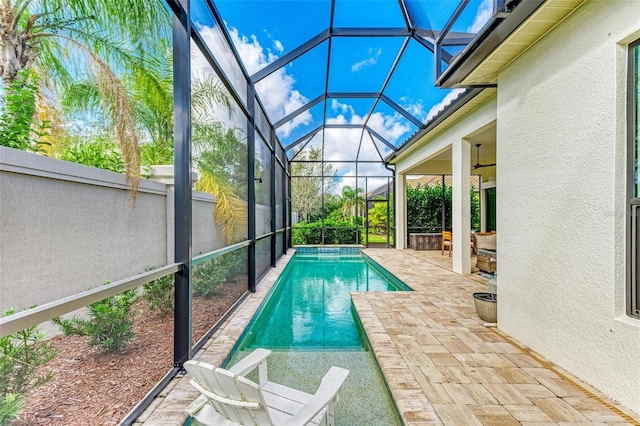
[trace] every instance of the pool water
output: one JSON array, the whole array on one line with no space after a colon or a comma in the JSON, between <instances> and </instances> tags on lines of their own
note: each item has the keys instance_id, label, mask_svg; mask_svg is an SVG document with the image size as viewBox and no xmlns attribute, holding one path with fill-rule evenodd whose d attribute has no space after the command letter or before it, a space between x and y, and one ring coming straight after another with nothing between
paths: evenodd
<instances>
[{"instance_id":1,"label":"pool water","mask_svg":"<svg viewBox=\"0 0 640 426\"><path fill-rule=\"evenodd\" d=\"M364 350L361 334L358 330L351 305L350 291L385 291L408 290L406 286L380 267L369 261L360 254L303 254L297 253L290 262L269 298L250 326L241 347L250 349L259 347L277 350L289 349L294 350Z\"/></svg>"},{"instance_id":2,"label":"pool water","mask_svg":"<svg viewBox=\"0 0 640 426\"><path fill-rule=\"evenodd\" d=\"M346 382L336 409L336 425L370 425L393 426L402 424L374 359L359 328L356 315L351 306L350 291L406 291L411 290L399 280L361 254L333 252L325 255L320 248L318 253L296 253L241 338L226 365L233 365L258 347L271 349L272 353L268 359L269 380L311 393L316 391L323 376L333 365L348 369L350 374ZM255 372L247 378L257 380Z\"/></svg>"}]
</instances>

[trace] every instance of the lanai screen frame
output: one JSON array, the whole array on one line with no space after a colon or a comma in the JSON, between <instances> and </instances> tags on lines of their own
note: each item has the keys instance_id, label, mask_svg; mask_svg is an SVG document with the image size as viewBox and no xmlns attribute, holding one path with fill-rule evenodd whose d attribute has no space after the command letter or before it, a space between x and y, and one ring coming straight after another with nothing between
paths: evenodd
<instances>
[{"instance_id":1,"label":"lanai screen frame","mask_svg":"<svg viewBox=\"0 0 640 426\"><path fill-rule=\"evenodd\" d=\"M275 266L278 258L285 254L290 244L290 164L277 138L273 125L269 122L266 130L256 120L256 109L265 109L256 96L254 86L230 40L222 21L211 1L205 2L216 22L223 31L229 48L234 54L237 65L242 71L247 87L246 97L241 95L226 74L197 29L192 25L189 0L166 0L173 13L174 122L175 214L175 261L185 266L175 276L174 367L180 368L192 356L191 327L191 284L194 261L192 250L191 180L192 170L191 97L191 73L192 41L209 64L247 120L246 138L247 148L247 207L248 230L246 239L216 252L210 258L246 248L248 252L248 290L255 293L257 281L266 270L257 268L256 245L269 240L269 266ZM259 178L255 174L256 146L256 135L265 142L271 157L269 173L270 214L271 226L270 232L256 236L256 186ZM282 228L277 228L276 209L278 205L282 206ZM277 181L276 167L280 169L281 182ZM281 248L278 252L278 237L282 240Z\"/></svg>"},{"instance_id":2,"label":"lanai screen frame","mask_svg":"<svg viewBox=\"0 0 640 426\"><path fill-rule=\"evenodd\" d=\"M447 65L454 64L455 58L445 48L448 44L444 41L445 31L420 29L413 21L405 0L397 0L407 28L335 28L332 21L327 29L284 56L253 75L249 75L244 66L213 0L200 0L208 9L220 30L246 85L246 93L239 92L191 21L190 0L165 0L173 15L174 125L175 207L175 263L181 266L175 277L176 298L175 315L174 368L180 368L191 356L191 278L194 261L192 248L191 190L192 186L191 103L191 42L193 41L247 119L247 170L248 234L246 240L214 252L209 258L247 247L249 291L254 292L257 281L263 271L256 270L256 244L270 238L270 262L273 267L291 245L291 163L287 155L288 150L309 140L310 134L331 127L325 123L287 146L282 146L276 132L278 126L321 101L333 98L374 98L375 105L382 101L418 128L417 132L406 141L397 146L386 140L365 122L360 128L371 138L375 138L393 152L379 163L386 166L386 160L400 150L407 147L447 115L478 93L479 89L469 88L426 123L421 122L383 93L408 41L415 40L434 54L436 76L442 72L441 61ZM255 84L279 68L323 41L338 37L405 37L403 48L391 67L381 91L371 93L349 92L329 92L327 81L324 94L276 123L272 123L266 115L264 106L256 95ZM270 183L271 231L263 235L256 235L256 199L255 150L257 133L266 143L271 155ZM470 43L503 18L498 12L506 3L502 0L494 0L493 15L481 31L465 39L464 43ZM277 228L276 211L276 186L278 186L283 208L282 227ZM457 11L467 8L471 0L459 0ZM454 12L445 26L450 29L460 12ZM261 114L268 124L266 132L256 118ZM282 172L282 182L277 182L276 164ZM278 250L277 237L282 239L282 250Z\"/></svg>"}]
</instances>

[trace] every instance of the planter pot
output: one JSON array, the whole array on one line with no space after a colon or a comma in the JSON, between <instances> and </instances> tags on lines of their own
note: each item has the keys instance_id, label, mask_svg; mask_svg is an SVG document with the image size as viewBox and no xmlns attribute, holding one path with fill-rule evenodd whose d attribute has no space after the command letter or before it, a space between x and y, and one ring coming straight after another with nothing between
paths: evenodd
<instances>
[{"instance_id":1,"label":"planter pot","mask_svg":"<svg viewBox=\"0 0 640 426\"><path fill-rule=\"evenodd\" d=\"M475 307L479 317L484 321L490 323L497 323L497 298L496 294L490 293L473 293Z\"/></svg>"}]
</instances>

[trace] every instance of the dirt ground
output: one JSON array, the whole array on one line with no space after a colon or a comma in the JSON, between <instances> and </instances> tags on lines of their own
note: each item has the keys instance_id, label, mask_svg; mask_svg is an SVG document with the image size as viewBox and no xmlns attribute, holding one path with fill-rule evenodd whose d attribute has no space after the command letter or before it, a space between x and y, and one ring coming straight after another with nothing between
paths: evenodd
<instances>
[{"instance_id":1,"label":"dirt ground","mask_svg":"<svg viewBox=\"0 0 640 426\"><path fill-rule=\"evenodd\" d=\"M57 336L49 340L59 355L42 369L54 373L53 379L30 393L16 425L118 425L171 368L173 363L173 316L163 317L147 310L147 301L140 299L134 307L142 313L136 316L134 328L137 337L119 354L102 354L99 349L87 347L87 337L69 336ZM228 283L211 299L194 298L192 312L193 343L203 336L246 290L246 283Z\"/></svg>"}]
</instances>

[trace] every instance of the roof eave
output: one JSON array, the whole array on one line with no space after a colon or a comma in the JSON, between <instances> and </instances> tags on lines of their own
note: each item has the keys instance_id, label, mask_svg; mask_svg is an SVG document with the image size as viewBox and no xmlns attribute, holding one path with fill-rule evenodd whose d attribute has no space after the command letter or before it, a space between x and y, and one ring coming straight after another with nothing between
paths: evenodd
<instances>
[{"instance_id":1,"label":"roof eave","mask_svg":"<svg viewBox=\"0 0 640 426\"><path fill-rule=\"evenodd\" d=\"M469 87L472 85L465 85L465 79L501 44L529 18L546 0L525 0L520 2L515 9L504 18L497 19L493 22L485 27L477 36L471 44L467 46L455 60L449 66L436 81L436 85L444 88L465 87ZM476 83L472 86L480 86L487 87L481 84ZM492 85L488 81L486 85Z\"/></svg>"},{"instance_id":2,"label":"roof eave","mask_svg":"<svg viewBox=\"0 0 640 426\"><path fill-rule=\"evenodd\" d=\"M426 127L417 132L405 142L394 152L384 159L387 164L392 162L392 160L406 151L422 138L449 118L462 107L481 93L483 92L484 88L474 88L467 90L463 93L454 101L446 107L432 120L428 123Z\"/></svg>"}]
</instances>

